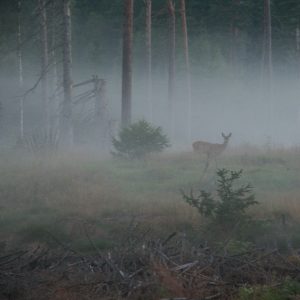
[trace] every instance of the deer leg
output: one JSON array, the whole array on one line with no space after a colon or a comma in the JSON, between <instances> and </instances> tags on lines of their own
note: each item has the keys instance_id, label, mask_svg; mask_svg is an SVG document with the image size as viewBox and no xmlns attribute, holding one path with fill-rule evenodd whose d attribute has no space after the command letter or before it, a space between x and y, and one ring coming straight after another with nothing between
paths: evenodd
<instances>
[{"instance_id":1,"label":"deer leg","mask_svg":"<svg viewBox=\"0 0 300 300\"><path fill-rule=\"evenodd\" d=\"M210 158L209 154L207 154L207 158L204 170L204 174L206 172L209 166L209 162Z\"/></svg>"}]
</instances>

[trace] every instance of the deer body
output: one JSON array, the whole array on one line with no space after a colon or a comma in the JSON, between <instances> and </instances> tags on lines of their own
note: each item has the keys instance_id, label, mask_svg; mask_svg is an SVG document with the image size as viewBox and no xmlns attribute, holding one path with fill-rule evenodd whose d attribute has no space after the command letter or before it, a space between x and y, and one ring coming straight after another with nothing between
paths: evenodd
<instances>
[{"instance_id":1,"label":"deer body","mask_svg":"<svg viewBox=\"0 0 300 300\"><path fill-rule=\"evenodd\" d=\"M197 141L192 144L193 148L193 151L196 153L202 154L206 154L208 158L215 158L223 152L226 148L228 144L230 138L232 134L231 133L228 135L226 136L223 132L222 134L223 139L224 137L224 142L221 144L219 144L215 143L215 144L207 142L201 141Z\"/></svg>"}]
</instances>

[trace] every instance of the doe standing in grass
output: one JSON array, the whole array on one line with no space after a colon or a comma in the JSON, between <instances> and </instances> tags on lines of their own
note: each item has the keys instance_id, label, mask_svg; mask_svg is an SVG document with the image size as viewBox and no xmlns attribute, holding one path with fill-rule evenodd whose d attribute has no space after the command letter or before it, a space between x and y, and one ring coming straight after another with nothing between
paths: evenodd
<instances>
[{"instance_id":1,"label":"doe standing in grass","mask_svg":"<svg viewBox=\"0 0 300 300\"><path fill-rule=\"evenodd\" d=\"M205 170L207 169L209 164L209 160L213 158L214 159L222 153L226 148L228 144L229 140L232 135L232 132L227 135L223 134L222 132L222 136L224 140L222 144L205 142L206 141L196 141L192 144L194 153L205 154L207 157L207 161L206 165Z\"/></svg>"}]
</instances>

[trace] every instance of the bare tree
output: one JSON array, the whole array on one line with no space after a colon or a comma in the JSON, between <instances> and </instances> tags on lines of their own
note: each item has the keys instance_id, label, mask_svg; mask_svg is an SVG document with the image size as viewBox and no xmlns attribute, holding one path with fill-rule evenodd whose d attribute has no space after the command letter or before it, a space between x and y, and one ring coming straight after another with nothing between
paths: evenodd
<instances>
[{"instance_id":1,"label":"bare tree","mask_svg":"<svg viewBox=\"0 0 300 300\"><path fill-rule=\"evenodd\" d=\"M264 44L263 57L264 71L267 82L268 88L269 90L271 87L273 73L272 52L272 30L271 9L271 4L270 0L264 0Z\"/></svg>"},{"instance_id":2,"label":"bare tree","mask_svg":"<svg viewBox=\"0 0 300 300\"><path fill-rule=\"evenodd\" d=\"M175 54L176 38L176 24L175 5L173 0L167 0L167 5L169 17L169 45L168 50L169 56L168 87L168 102L170 119L170 129L171 135L174 135L175 125L174 105L175 85L175 58L176 52Z\"/></svg>"},{"instance_id":3,"label":"bare tree","mask_svg":"<svg viewBox=\"0 0 300 300\"><path fill-rule=\"evenodd\" d=\"M22 90L23 86L23 71L22 50L21 48L22 44L22 40L21 21L21 8L22 4L19 0L17 4L18 12L18 22L17 43L17 47L18 67L18 75L19 89ZM20 117L20 128L19 137L21 141L24 139L24 97L20 97L19 109Z\"/></svg>"},{"instance_id":4,"label":"bare tree","mask_svg":"<svg viewBox=\"0 0 300 300\"><path fill-rule=\"evenodd\" d=\"M186 76L187 98L187 107L188 111L187 116L187 126L188 134L187 136L189 141L191 140L192 122L192 101L191 80L190 63L189 50L189 46L188 31L187 27L186 10L186 4L185 0L181 0L180 3L180 8L182 28L184 44L184 51L186 71Z\"/></svg>"},{"instance_id":5,"label":"bare tree","mask_svg":"<svg viewBox=\"0 0 300 300\"><path fill-rule=\"evenodd\" d=\"M40 36L42 53L41 74L42 95L44 110L45 129L47 135L50 131L50 114L49 109L48 86L48 69L49 65L48 46L48 27L47 20L46 1L44 0L38 0L40 17L40 23L41 29Z\"/></svg>"},{"instance_id":6,"label":"bare tree","mask_svg":"<svg viewBox=\"0 0 300 300\"><path fill-rule=\"evenodd\" d=\"M131 123L132 89L132 55L133 33L133 23L134 1L132 0L124 0L124 13L123 36L123 57L122 80L122 127L129 125Z\"/></svg>"},{"instance_id":7,"label":"bare tree","mask_svg":"<svg viewBox=\"0 0 300 300\"><path fill-rule=\"evenodd\" d=\"M263 87L265 91L265 99L267 102L268 107L267 116L268 123L269 127L269 132L271 136L273 132L273 126L274 112L272 95L273 91L272 80L273 82L273 73L272 50L272 29L271 6L271 0L264 0L264 39L263 46L264 44L263 51Z\"/></svg>"},{"instance_id":8,"label":"bare tree","mask_svg":"<svg viewBox=\"0 0 300 300\"><path fill-rule=\"evenodd\" d=\"M298 79L300 79L300 27L299 20L296 26L295 33L295 40L296 56L297 62L296 60L297 65ZM300 126L300 108L298 108L297 119L297 123L299 129Z\"/></svg>"},{"instance_id":9,"label":"bare tree","mask_svg":"<svg viewBox=\"0 0 300 300\"><path fill-rule=\"evenodd\" d=\"M298 69L298 76L300 79L300 29L299 22L296 27L295 34L296 50L297 59Z\"/></svg>"},{"instance_id":10,"label":"bare tree","mask_svg":"<svg viewBox=\"0 0 300 300\"><path fill-rule=\"evenodd\" d=\"M152 0L145 0L146 8L146 61L146 65L147 87L147 95L149 114L149 118L152 123L153 117L153 113L152 92Z\"/></svg>"},{"instance_id":11,"label":"bare tree","mask_svg":"<svg viewBox=\"0 0 300 300\"><path fill-rule=\"evenodd\" d=\"M52 0L51 11L51 21L50 32L51 38L50 36L51 48L50 54L52 69L52 78L51 82L52 98L52 103L50 103L52 108L53 116L52 115L53 119L52 127L58 136L59 136L59 116L60 102L60 98L58 94L58 92L60 85L58 76L56 51L57 43L57 28L58 28L57 24L57 20L56 16L57 12L57 2L56 0Z\"/></svg>"},{"instance_id":12,"label":"bare tree","mask_svg":"<svg viewBox=\"0 0 300 300\"><path fill-rule=\"evenodd\" d=\"M231 20L230 29L231 36L230 51L230 60L232 71L235 76L237 75L237 71L238 53L238 44L239 30L238 26L239 16L239 8L241 4L241 0L232 0L232 4L233 12Z\"/></svg>"},{"instance_id":13,"label":"bare tree","mask_svg":"<svg viewBox=\"0 0 300 300\"><path fill-rule=\"evenodd\" d=\"M98 76L93 76L94 89L95 95L95 109L94 113L95 135L95 141L97 146L100 146L103 151L107 151L109 143L109 119L107 107L106 88L106 81L103 79L99 79Z\"/></svg>"},{"instance_id":14,"label":"bare tree","mask_svg":"<svg viewBox=\"0 0 300 300\"><path fill-rule=\"evenodd\" d=\"M65 146L72 146L73 142L73 131L72 108L72 58L71 35L71 19L70 0L62 0L63 20L63 40L62 44L63 48L63 81L64 97L62 105L61 118L61 131L61 139Z\"/></svg>"}]
</instances>

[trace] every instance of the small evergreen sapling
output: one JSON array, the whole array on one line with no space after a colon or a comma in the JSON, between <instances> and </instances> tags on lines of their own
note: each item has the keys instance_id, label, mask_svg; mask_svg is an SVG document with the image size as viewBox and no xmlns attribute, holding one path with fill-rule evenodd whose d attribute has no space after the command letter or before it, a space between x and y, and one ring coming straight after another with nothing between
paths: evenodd
<instances>
[{"instance_id":1,"label":"small evergreen sapling","mask_svg":"<svg viewBox=\"0 0 300 300\"><path fill-rule=\"evenodd\" d=\"M114 155L125 158L132 159L140 159L145 158L146 155L150 153L159 152L163 151L165 148L170 146L167 136L162 133L162 127L154 127L144 120L142 120L122 129L119 133L117 139L113 138L112 142L116 152L112 152Z\"/></svg>"},{"instance_id":2,"label":"small evergreen sapling","mask_svg":"<svg viewBox=\"0 0 300 300\"><path fill-rule=\"evenodd\" d=\"M218 225L225 229L232 230L236 226L250 219L246 212L248 208L258 203L255 199L255 197L252 191L252 187L248 184L235 188L235 182L242 176L242 170L238 171L230 171L226 169L221 169L216 172L218 177L216 195L217 193L217 200L211 193L201 190L200 195L196 196L191 192L189 196L182 192L184 200L190 205L198 210L201 215L208 218L214 225Z\"/></svg>"}]
</instances>

